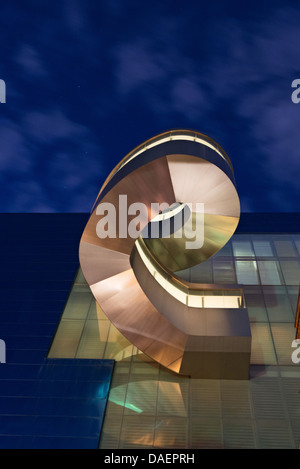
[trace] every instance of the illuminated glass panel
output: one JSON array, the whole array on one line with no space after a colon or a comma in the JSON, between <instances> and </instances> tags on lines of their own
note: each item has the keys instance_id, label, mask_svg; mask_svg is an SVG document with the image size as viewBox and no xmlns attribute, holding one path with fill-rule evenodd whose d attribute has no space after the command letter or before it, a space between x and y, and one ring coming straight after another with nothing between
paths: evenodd
<instances>
[{"instance_id":1,"label":"illuminated glass panel","mask_svg":"<svg viewBox=\"0 0 300 469\"><path fill-rule=\"evenodd\" d=\"M276 365L276 357L269 324L267 323L250 323L252 337L251 352L251 364L257 364Z\"/></svg>"},{"instance_id":2,"label":"illuminated glass panel","mask_svg":"<svg viewBox=\"0 0 300 469\"><path fill-rule=\"evenodd\" d=\"M251 242L246 240L233 240L232 242L234 254L235 257L254 257L254 252L252 248Z\"/></svg>"},{"instance_id":3,"label":"illuminated glass panel","mask_svg":"<svg viewBox=\"0 0 300 469\"><path fill-rule=\"evenodd\" d=\"M75 279L75 285L78 284L83 284L87 285L87 283L83 275L81 268L79 268Z\"/></svg>"},{"instance_id":4,"label":"illuminated glass panel","mask_svg":"<svg viewBox=\"0 0 300 469\"><path fill-rule=\"evenodd\" d=\"M86 319L91 303L93 299L93 296L88 285L74 285L71 292L63 314L65 319Z\"/></svg>"},{"instance_id":5,"label":"illuminated glass panel","mask_svg":"<svg viewBox=\"0 0 300 469\"><path fill-rule=\"evenodd\" d=\"M232 260L213 259L213 279L214 283L218 284L235 284L236 282L236 276L234 266L234 264Z\"/></svg>"},{"instance_id":6,"label":"illuminated glass panel","mask_svg":"<svg viewBox=\"0 0 300 469\"><path fill-rule=\"evenodd\" d=\"M75 358L84 325L85 321L84 320L70 319L62 319L60 322L48 356L48 358Z\"/></svg>"},{"instance_id":7,"label":"illuminated glass panel","mask_svg":"<svg viewBox=\"0 0 300 469\"><path fill-rule=\"evenodd\" d=\"M295 337L295 329L293 324L289 323L284 324L280 323L271 324L271 329L274 343L278 362L279 365L293 365L291 358L291 353L293 349L291 348L291 344Z\"/></svg>"},{"instance_id":8,"label":"illuminated glass panel","mask_svg":"<svg viewBox=\"0 0 300 469\"><path fill-rule=\"evenodd\" d=\"M104 353L109 331L110 325L109 321L105 320L100 320L94 319L92 320L87 320L83 329L76 355L76 358L91 358L91 357L100 359L104 357Z\"/></svg>"},{"instance_id":9,"label":"illuminated glass panel","mask_svg":"<svg viewBox=\"0 0 300 469\"><path fill-rule=\"evenodd\" d=\"M242 260L238 260L237 262L236 260L236 266L237 280L239 284L253 285L258 284L259 284L258 277L257 269L257 265L255 261Z\"/></svg>"}]
</instances>

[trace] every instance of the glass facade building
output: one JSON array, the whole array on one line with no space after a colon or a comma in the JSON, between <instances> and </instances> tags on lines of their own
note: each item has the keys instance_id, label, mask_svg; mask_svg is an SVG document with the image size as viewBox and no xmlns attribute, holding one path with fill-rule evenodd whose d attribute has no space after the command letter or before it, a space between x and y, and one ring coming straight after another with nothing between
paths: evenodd
<instances>
[{"instance_id":1,"label":"glass facade building","mask_svg":"<svg viewBox=\"0 0 300 469\"><path fill-rule=\"evenodd\" d=\"M22 240L12 231L22 221L25 225L26 215L10 215L10 227L2 237L9 248L4 251L5 264L9 269L2 278L2 302L6 310L1 313L0 338L7 342L7 363L1 365L0 447L98 447L103 449L148 448L297 448L300 440L300 365L292 361L292 343L296 335L295 323L300 281L300 214L243 214L237 232L218 254L199 265L176 273L189 282L227 285L242 288L251 326L252 342L250 376L248 381L188 378L168 371L139 351L112 325L96 302L78 266L78 240L87 215L27 215L29 222ZM60 243L59 252L54 259L54 246ZM53 409L57 409L58 415L53 415Z\"/></svg>"}]
</instances>

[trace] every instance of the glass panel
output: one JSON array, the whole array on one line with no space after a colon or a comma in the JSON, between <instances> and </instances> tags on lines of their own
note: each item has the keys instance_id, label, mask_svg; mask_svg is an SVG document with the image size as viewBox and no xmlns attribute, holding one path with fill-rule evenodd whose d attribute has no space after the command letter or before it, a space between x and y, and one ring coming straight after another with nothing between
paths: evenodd
<instances>
[{"instance_id":1,"label":"glass panel","mask_svg":"<svg viewBox=\"0 0 300 469\"><path fill-rule=\"evenodd\" d=\"M75 279L75 284L83 284L87 285L87 283L83 275L81 268L79 268L78 271L77 275Z\"/></svg>"},{"instance_id":2,"label":"glass panel","mask_svg":"<svg viewBox=\"0 0 300 469\"><path fill-rule=\"evenodd\" d=\"M264 287L263 290L264 296L270 322L294 322L294 316L291 307L287 291L285 287L276 286L278 287Z\"/></svg>"},{"instance_id":3,"label":"glass panel","mask_svg":"<svg viewBox=\"0 0 300 469\"><path fill-rule=\"evenodd\" d=\"M234 254L235 257L254 257L254 252L250 241L246 241L236 240L237 241L232 241Z\"/></svg>"},{"instance_id":4,"label":"glass panel","mask_svg":"<svg viewBox=\"0 0 300 469\"><path fill-rule=\"evenodd\" d=\"M268 241L260 240L254 240L253 242L255 254L258 257L271 257L274 255L273 252L271 245L272 244Z\"/></svg>"},{"instance_id":5,"label":"glass panel","mask_svg":"<svg viewBox=\"0 0 300 469\"><path fill-rule=\"evenodd\" d=\"M300 239L296 239L294 240L298 251L299 256L300 254Z\"/></svg>"},{"instance_id":6,"label":"glass panel","mask_svg":"<svg viewBox=\"0 0 300 469\"><path fill-rule=\"evenodd\" d=\"M251 323L252 344L251 349L251 364L264 364L269 365L276 364L276 358L272 338L270 328L268 323Z\"/></svg>"},{"instance_id":7,"label":"glass panel","mask_svg":"<svg viewBox=\"0 0 300 469\"><path fill-rule=\"evenodd\" d=\"M237 279L239 284L249 284L247 285L259 284L257 272L257 266L255 261L236 261L236 265Z\"/></svg>"},{"instance_id":8,"label":"glass panel","mask_svg":"<svg viewBox=\"0 0 300 469\"><path fill-rule=\"evenodd\" d=\"M104 313L103 311L97 303L95 299L93 299L90 306L88 314L87 319L91 319L106 320L110 322L107 317Z\"/></svg>"},{"instance_id":9,"label":"glass panel","mask_svg":"<svg viewBox=\"0 0 300 469\"><path fill-rule=\"evenodd\" d=\"M104 353L110 325L110 322L107 320L87 320L84 327L78 348L76 355L76 358L83 358L100 359L104 357Z\"/></svg>"},{"instance_id":10,"label":"glass panel","mask_svg":"<svg viewBox=\"0 0 300 469\"><path fill-rule=\"evenodd\" d=\"M63 319L85 319L89 310L90 305L93 299L93 296L91 292L89 287L85 285L74 285L66 305L65 309L63 313Z\"/></svg>"},{"instance_id":11,"label":"glass panel","mask_svg":"<svg viewBox=\"0 0 300 469\"><path fill-rule=\"evenodd\" d=\"M236 282L236 276L233 261L229 260L213 259L213 277L214 283L227 284L235 284Z\"/></svg>"},{"instance_id":12,"label":"glass panel","mask_svg":"<svg viewBox=\"0 0 300 469\"><path fill-rule=\"evenodd\" d=\"M188 423L187 419L180 417L172 417L164 418L162 417L157 419L157 425L155 430L154 447L157 448L166 448L170 447L177 448L186 448L188 444ZM170 446L170 439L173 442Z\"/></svg>"},{"instance_id":13,"label":"glass panel","mask_svg":"<svg viewBox=\"0 0 300 469\"><path fill-rule=\"evenodd\" d=\"M276 240L275 238L274 242L278 256L281 257L293 257L297 256L297 253L295 248L291 240Z\"/></svg>"},{"instance_id":14,"label":"glass panel","mask_svg":"<svg viewBox=\"0 0 300 469\"><path fill-rule=\"evenodd\" d=\"M291 304L291 305L293 312L295 318L296 315L297 307L299 291L299 287L297 286L288 286L287 288Z\"/></svg>"},{"instance_id":15,"label":"glass panel","mask_svg":"<svg viewBox=\"0 0 300 469\"><path fill-rule=\"evenodd\" d=\"M75 358L76 353L77 349L84 325L85 321L83 320L65 319L67 320L62 319L60 323L53 342L49 353L48 358Z\"/></svg>"},{"instance_id":16,"label":"glass panel","mask_svg":"<svg viewBox=\"0 0 300 469\"><path fill-rule=\"evenodd\" d=\"M262 291L260 286L246 286L243 288L244 292L245 300L247 311L248 309L249 320L255 322L267 322L268 318L263 295Z\"/></svg>"},{"instance_id":17,"label":"glass panel","mask_svg":"<svg viewBox=\"0 0 300 469\"><path fill-rule=\"evenodd\" d=\"M179 271L175 272L176 275L180 278L184 280L189 282L190 280L190 268L187 269L186 269Z\"/></svg>"},{"instance_id":18,"label":"glass panel","mask_svg":"<svg viewBox=\"0 0 300 469\"><path fill-rule=\"evenodd\" d=\"M154 414L156 410L157 401L158 385L158 381L153 379L146 379L140 381L134 382L134 381L128 384L125 402L124 407L124 415L132 415L143 414L143 416L148 415ZM137 441L136 434L135 436L135 442Z\"/></svg>"},{"instance_id":19,"label":"glass panel","mask_svg":"<svg viewBox=\"0 0 300 469\"><path fill-rule=\"evenodd\" d=\"M267 260L269 261L257 261L258 266L261 280L262 285L280 285L282 284L279 272L279 267L276 261L271 261Z\"/></svg>"},{"instance_id":20,"label":"glass panel","mask_svg":"<svg viewBox=\"0 0 300 469\"><path fill-rule=\"evenodd\" d=\"M179 382L160 381L158 386L157 407L157 412L160 414L179 416L186 417L188 413L188 382L177 383Z\"/></svg>"},{"instance_id":21,"label":"glass panel","mask_svg":"<svg viewBox=\"0 0 300 469\"><path fill-rule=\"evenodd\" d=\"M299 285L300 283L300 262L297 260L280 260L280 263L284 278L286 285Z\"/></svg>"},{"instance_id":22,"label":"glass panel","mask_svg":"<svg viewBox=\"0 0 300 469\"><path fill-rule=\"evenodd\" d=\"M132 356L133 352L133 345L117 330L113 324L110 324L109 334L105 350L104 359L113 359L117 361L124 360Z\"/></svg>"},{"instance_id":23,"label":"glass panel","mask_svg":"<svg viewBox=\"0 0 300 469\"><path fill-rule=\"evenodd\" d=\"M295 329L293 324L284 324L271 324L271 328L276 352L279 365L293 365L291 357L292 353L294 349L291 346L292 342L295 338Z\"/></svg>"},{"instance_id":24,"label":"glass panel","mask_svg":"<svg viewBox=\"0 0 300 469\"><path fill-rule=\"evenodd\" d=\"M226 243L226 244L221 250L216 253L214 257L218 256L231 257L232 255L232 250L231 241L230 241Z\"/></svg>"},{"instance_id":25,"label":"glass panel","mask_svg":"<svg viewBox=\"0 0 300 469\"><path fill-rule=\"evenodd\" d=\"M210 259L203 262L203 263L190 268L191 278L191 282L198 283L213 283L212 264L211 260Z\"/></svg>"}]
</instances>

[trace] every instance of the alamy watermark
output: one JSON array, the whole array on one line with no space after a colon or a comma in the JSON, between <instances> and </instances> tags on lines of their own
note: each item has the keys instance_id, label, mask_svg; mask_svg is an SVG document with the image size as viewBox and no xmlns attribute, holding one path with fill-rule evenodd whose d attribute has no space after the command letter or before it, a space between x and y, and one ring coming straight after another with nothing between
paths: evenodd
<instances>
[{"instance_id":1,"label":"alamy watermark","mask_svg":"<svg viewBox=\"0 0 300 469\"><path fill-rule=\"evenodd\" d=\"M300 101L300 79L294 79L292 82L291 87L293 88L297 88L292 92L291 96L291 99L293 103L298 104Z\"/></svg>"},{"instance_id":2,"label":"alamy watermark","mask_svg":"<svg viewBox=\"0 0 300 469\"><path fill-rule=\"evenodd\" d=\"M300 339L295 339L294 341L293 339L291 346L292 348L296 348L297 349L293 351L291 357L293 363L295 364L299 364L300 362Z\"/></svg>"},{"instance_id":3,"label":"alamy watermark","mask_svg":"<svg viewBox=\"0 0 300 469\"><path fill-rule=\"evenodd\" d=\"M0 339L0 363L6 363L6 345L4 340Z\"/></svg>"},{"instance_id":4,"label":"alamy watermark","mask_svg":"<svg viewBox=\"0 0 300 469\"><path fill-rule=\"evenodd\" d=\"M6 84L4 80L0 79L0 103L6 103Z\"/></svg>"},{"instance_id":5,"label":"alamy watermark","mask_svg":"<svg viewBox=\"0 0 300 469\"><path fill-rule=\"evenodd\" d=\"M96 215L102 216L96 226L96 232L98 237L102 239L109 238L128 238L137 239L141 234L143 238L170 238L171 234L174 238L181 238L185 239L185 249L199 249L203 246L204 240L204 203L175 203L171 205L165 202L159 203L151 203L150 207L142 202L135 202L128 205L127 195L119 195L119 198L117 207L113 204L109 202L103 202L98 205L96 209Z\"/></svg>"}]
</instances>

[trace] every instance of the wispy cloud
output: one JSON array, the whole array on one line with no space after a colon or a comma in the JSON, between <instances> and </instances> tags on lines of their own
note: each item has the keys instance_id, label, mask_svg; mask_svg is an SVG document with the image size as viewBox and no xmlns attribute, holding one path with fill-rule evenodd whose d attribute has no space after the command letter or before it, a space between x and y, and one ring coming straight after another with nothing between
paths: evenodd
<instances>
[{"instance_id":1,"label":"wispy cloud","mask_svg":"<svg viewBox=\"0 0 300 469\"><path fill-rule=\"evenodd\" d=\"M144 86L148 83L155 83L165 78L166 74L163 64L163 57L161 57L159 52L153 52L147 43L148 41L138 41L137 42L129 43L118 46L115 51L115 56L117 61L116 70L117 81L120 92L124 94L130 93L131 91Z\"/></svg>"},{"instance_id":2,"label":"wispy cloud","mask_svg":"<svg viewBox=\"0 0 300 469\"><path fill-rule=\"evenodd\" d=\"M0 137L1 147L0 168L2 172L2 176L6 172L13 172L22 173L28 171L32 165L32 159L30 153L30 148L23 131L21 127L17 125L9 119L2 118L0 121Z\"/></svg>"},{"instance_id":3,"label":"wispy cloud","mask_svg":"<svg viewBox=\"0 0 300 469\"><path fill-rule=\"evenodd\" d=\"M1 52L1 72L6 69L8 96L0 126L1 149L0 162L2 186L6 191L4 210L16 209L18 204L30 211L30 193L33 211L43 206L53 210L88 210L105 176L125 153L144 139L169 128L187 127L199 130L213 137L225 148L233 161L243 210L297 210L300 198L298 149L299 145L300 106L291 102L291 83L294 78L300 78L298 46L300 38L300 8L275 2L271 10L249 8L249 16L243 6L227 4L207 5L198 16L199 4L193 0L187 9L174 4L170 10L162 1L148 7L140 2L133 2L130 8L121 1L85 2L60 2L39 12L35 2L29 0L25 7L4 6L0 39L9 46L9 54ZM20 34L13 34L10 25L13 21ZM22 198L18 191L28 194Z\"/></svg>"},{"instance_id":4,"label":"wispy cloud","mask_svg":"<svg viewBox=\"0 0 300 469\"><path fill-rule=\"evenodd\" d=\"M32 76L41 77L47 73L42 63L42 61L36 49L31 46L27 44L23 44L18 51L16 57L16 61L22 68L22 73L26 73Z\"/></svg>"},{"instance_id":5,"label":"wispy cloud","mask_svg":"<svg viewBox=\"0 0 300 469\"><path fill-rule=\"evenodd\" d=\"M75 123L66 117L61 110L55 110L57 109L46 112L40 112L34 111L27 113L24 119L24 126L29 135L36 139L37 141L47 143L52 143L54 140L76 138L83 137L87 130L87 129L80 125Z\"/></svg>"}]
</instances>

